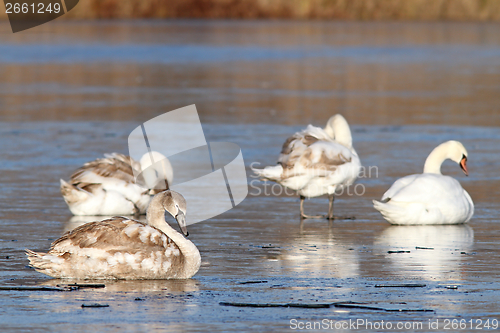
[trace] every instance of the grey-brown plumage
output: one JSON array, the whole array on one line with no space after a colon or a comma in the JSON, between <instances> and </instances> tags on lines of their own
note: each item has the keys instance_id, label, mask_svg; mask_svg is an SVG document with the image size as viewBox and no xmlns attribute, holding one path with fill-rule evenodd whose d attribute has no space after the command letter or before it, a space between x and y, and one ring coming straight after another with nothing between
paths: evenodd
<instances>
[{"instance_id":1,"label":"grey-brown plumage","mask_svg":"<svg viewBox=\"0 0 500 333\"><path fill-rule=\"evenodd\" d=\"M65 234L53 243L48 253L37 253L30 250L26 250L31 267L42 273L58 278L103 279L156 279L189 278L195 274L199 269L201 257L195 245L168 225L165 221L164 214L165 210L176 218L182 230L187 234L185 227L185 218L186 204L184 198L178 193L171 191L166 191L156 195L151 203L147 216L148 224L122 217L116 217L102 221L87 223Z\"/></svg>"},{"instance_id":2,"label":"grey-brown plumage","mask_svg":"<svg viewBox=\"0 0 500 333\"><path fill-rule=\"evenodd\" d=\"M126 182L135 182L133 167L140 173L140 165L138 162L123 154L113 153L104 158L100 158L86 163L72 174L70 181L71 185L83 187L87 184L85 175L90 171L102 177L109 178L111 177L122 180Z\"/></svg>"},{"instance_id":3,"label":"grey-brown plumage","mask_svg":"<svg viewBox=\"0 0 500 333\"><path fill-rule=\"evenodd\" d=\"M324 217L320 215L313 216L305 214L303 208L303 199L329 194L329 212L326 218L333 219L333 204L335 192L351 185L356 179L361 168L359 158L352 145L352 139L348 122L340 115L335 115L328 120L327 126L323 129L310 125L304 130L296 133L288 138L283 145L276 166L269 166L262 169L253 169L256 174L263 179L274 181L284 186L297 191L300 196L300 213L302 218L313 218Z\"/></svg>"},{"instance_id":4,"label":"grey-brown plumage","mask_svg":"<svg viewBox=\"0 0 500 333\"><path fill-rule=\"evenodd\" d=\"M106 155L102 158L86 163L72 174L68 182L61 180L61 192L72 213L76 215L129 215L144 214L153 194L169 188L169 184L172 180L173 172L169 161L162 155L156 152L146 154L139 163L127 155L115 153ZM156 162L162 163L160 172L156 172L159 165L154 166L152 171L157 173L156 183L152 186L146 185L143 171L152 164L150 157ZM161 182L161 186L156 186Z\"/></svg>"}]
</instances>

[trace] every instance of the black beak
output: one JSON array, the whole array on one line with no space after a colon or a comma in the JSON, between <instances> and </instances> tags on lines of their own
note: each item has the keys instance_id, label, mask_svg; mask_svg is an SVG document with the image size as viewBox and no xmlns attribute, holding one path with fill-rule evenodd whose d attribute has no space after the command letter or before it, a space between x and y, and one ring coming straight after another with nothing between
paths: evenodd
<instances>
[{"instance_id":1,"label":"black beak","mask_svg":"<svg viewBox=\"0 0 500 333\"><path fill-rule=\"evenodd\" d=\"M466 176L468 176L468 172L466 162L467 162L467 158L464 154L460 162L460 166L463 171L464 172Z\"/></svg>"},{"instance_id":2,"label":"black beak","mask_svg":"<svg viewBox=\"0 0 500 333\"><path fill-rule=\"evenodd\" d=\"M181 211L179 211L175 218L176 218L178 224L182 232L186 237L190 235L189 234L186 227L186 222L184 213Z\"/></svg>"}]
</instances>

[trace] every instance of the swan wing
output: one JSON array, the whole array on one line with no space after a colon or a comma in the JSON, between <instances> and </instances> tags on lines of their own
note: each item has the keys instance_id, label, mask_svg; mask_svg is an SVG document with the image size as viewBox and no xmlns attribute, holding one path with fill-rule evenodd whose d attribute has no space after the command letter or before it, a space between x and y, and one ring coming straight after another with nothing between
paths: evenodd
<instances>
[{"instance_id":1,"label":"swan wing","mask_svg":"<svg viewBox=\"0 0 500 333\"><path fill-rule=\"evenodd\" d=\"M85 163L82 167L75 171L71 177L70 183L77 185L81 183L101 183L106 181L106 179L117 179L129 183L135 183L135 180L132 165L137 163L127 156L122 154L115 153L107 155L105 158L97 159L93 161Z\"/></svg>"},{"instance_id":2,"label":"swan wing","mask_svg":"<svg viewBox=\"0 0 500 333\"><path fill-rule=\"evenodd\" d=\"M48 253L38 253L31 251L27 251L31 266L37 270L50 276L61 278L67 277L76 278L115 278L124 279L161 278L168 274L169 268L182 265L182 258L178 246L160 230L143 223L122 217L116 217L105 221L87 223L65 234L53 243Z\"/></svg>"},{"instance_id":3,"label":"swan wing","mask_svg":"<svg viewBox=\"0 0 500 333\"><path fill-rule=\"evenodd\" d=\"M150 200L150 194L148 190L135 181L133 165L138 163L124 154L113 153L108 155L104 158L98 159L84 164L83 166L73 173L69 182L61 181L61 192L72 213L76 215L113 215L122 214L126 215L138 213L144 214Z\"/></svg>"},{"instance_id":4,"label":"swan wing","mask_svg":"<svg viewBox=\"0 0 500 333\"><path fill-rule=\"evenodd\" d=\"M419 202L429 204L434 204L456 197L463 196L463 189L458 181L448 176L424 173L425 174L407 176L395 182L383 197L389 198L393 201L404 202Z\"/></svg>"},{"instance_id":5,"label":"swan wing","mask_svg":"<svg viewBox=\"0 0 500 333\"><path fill-rule=\"evenodd\" d=\"M118 249L123 247L131 251L140 251L145 248L160 247L166 248L174 243L161 231L156 228L141 222L122 217L114 217L114 218L96 222L87 223L72 230L66 233L52 244L51 250L56 249L60 250L66 246L76 246L80 248L111 249Z\"/></svg>"},{"instance_id":6,"label":"swan wing","mask_svg":"<svg viewBox=\"0 0 500 333\"><path fill-rule=\"evenodd\" d=\"M309 174L315 177L321 177L328 176L331 172L335 172L339 166L351 162L353 153L346 147L338 143L331 141L324 141L318 140L313 143L308 145L297 145L290 153L287 160L280 163L283 167L284 170L283 175L284 178L296 176L296 175Z\"/></svg>"},{"instance_id":7,"label":"swan wing","mask_svg":"<svg viewBox=\"0 0 500 333\"><path fill-rule=\"evenodd\" d=\"M283 179L283 172L284 166L290 167L303 154L305 149L319 140L318 138L321 134L322 129L309 125L305 130L296 133L288 138L284 143L277 162L277 165L273 166L268 166L263 169L252 168L252 169L256 175L262 178L274 181L279 182Z\"/></svg>"},{"instance_id":8,"label":"swan wing","mask_svg":"<svg viewBox=\"0 0 500 333\"><path fill-rule=\"evenodd\" d=\"M415 180L419 175L414 174L416 175L412 175L406 176L397 180L396 181L383 195L381 199L383 203L388 201L396 195L403 189Z\"/></svg>"},{"instance_id":9,"label":"swan wing","mask_svg":"<svg viewBox=\"0 0 500 333\"><path fill-rule=\"evenodd\" d=\"M296 155L301 153L305 149L320 140L327 141L332 141L328 135L322 128L316 127L312 125L308 125L306 129L291 136L284 142L280 155L278 159L278 163L283 164L288 164L289 160L294 158Z\"/></svg>"},{"instance_id":10,"label":"swan wing","mask_svg":"<svg viewBox=\"0 0 500 333\"><path fill-rule=\"evenodd\" d=\"M472 201L467 193L461 186L459 182L451 177L437 174L423 173L425 174L413 175L402 178L395 182L387 192L382 196L382 202L374 201L374 207L381 212L385 219L394 224L452 224L468 222L473 213L473 206Z\"/></svg>"},{"instance_id":11,"label":"swan wing","mask_svg":"<svg viewBox=\"0 0 500 333\"><path fill-rule=\"evenodd\" d=\"M333 192L338 185L349 185L357 178L361 165L358 157L355 151L334 140L321 128L309 125L305 130L296 133L288 138L283 145L278 161L278 165L254 170L257 175L263 178L275 181L289 188L302 191L300 195L309 196L316 196Z\"/></svg>"},{"instance_id":12,"label":"swan wing","mask_svg":"<svg viewBox=\"0 0 500 333\"><path fill-rule=\"evenodd\" d=\"M339 167L347 165L352 162L353 158L359 163L355 151L348 148L330 138L323 129L310 125L305 130L296 133L287 139L284 144L276 166L269 166L261 170L254 169L254 172L261 177L275 181L294 190L300 190L310 184L311 180L328 177L327 183L344 182L334 177L336 173L342 174L346 173L345 171L339 172ZM327 191L323 189L325 181L322 180L321 191ZM356 176L359 168L357 167ZM342 176L339 178L346 178Z\"/></svg>"}]
</instances>

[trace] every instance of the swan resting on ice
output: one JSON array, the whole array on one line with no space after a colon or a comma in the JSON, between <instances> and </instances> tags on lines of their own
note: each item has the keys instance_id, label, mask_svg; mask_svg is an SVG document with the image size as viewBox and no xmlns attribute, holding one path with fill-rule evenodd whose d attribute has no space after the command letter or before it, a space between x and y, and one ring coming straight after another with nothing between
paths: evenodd
<instances>
[{"instance_id":1,"label":"swan resting on ice","mask_svg":"<svg viewBox=\"0 0 500 333\"><path fill-rule=\"evenodd\" d=\"M398 179L383 195L381 201L373 201L374 206L390 224L401 225L460 224L469 222L474 212L474 204L469 194L465 191L457 180L449 176L441 174L441 165L446 159L450 159L459 164L465 174L468 175L467 164L467 152L465 148L460 142L451 140L441 144L432 151L426 160L422 174L415 174Z\"/></svg>"},{"instance_id":2,"label":"swan resting on ice","mask_svg":"<svg viewBox=\"0 0 500 333\"><path fill-rule=\"evenodd\" d=\"M29 250L25 250L31 265L37 271L56 278L95 279L126 279L130 280L149 279L189 279L198 272L201 262L201 256L196 246L173 228L165 221L165 211L175 217L183 234L187 236L185 215L186 211L186 202L182 195L169 189L155 195L152 200L147 211L147 224L123 217L116 217L98 222L87 223L65 234L60 238L52 243L50 250L46 253L39 253Z\"/></svg>"},{"instance_id":3,"label":"swan resting on ice","mask_svg":"<svg viewBox=\"0 0 500 333\"><path fill-rule=\"evenodd\" d=\"M173 179L173 172L171 164L162 154L153 151L144 155L139 162L126 155L115 153L107 154L102 158L86 163L72 174L69 183L61 179L61 193L71 212L75 215L141 215L146 213L146 209L153 195L163 190L168 189ZM138 174L143 183L138 183L136 178Z\"/></svg>"}]
</instances>

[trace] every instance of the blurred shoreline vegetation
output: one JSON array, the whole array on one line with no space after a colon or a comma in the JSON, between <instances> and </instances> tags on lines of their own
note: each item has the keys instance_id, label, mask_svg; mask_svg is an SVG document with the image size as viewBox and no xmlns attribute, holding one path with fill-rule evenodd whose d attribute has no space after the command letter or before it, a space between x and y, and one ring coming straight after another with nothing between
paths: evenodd
<instances>
[{"instance_id":1,"label":"blurred shoreline vegetation","mask_svg":"<svg viewBox=\"0 0 500 333\"><path fill-rule=\"evenodd\" d=\"M95 19L168 18L248 19L309 19L368 20L418 20L431 21L440 20L463 21L500 21L500 0L80 0L79 5L63 17L77 19Z\"/></svg>"}]
</instances>

